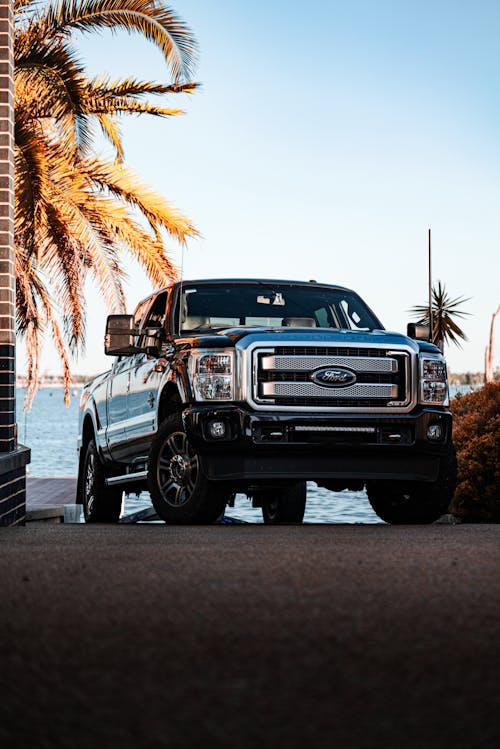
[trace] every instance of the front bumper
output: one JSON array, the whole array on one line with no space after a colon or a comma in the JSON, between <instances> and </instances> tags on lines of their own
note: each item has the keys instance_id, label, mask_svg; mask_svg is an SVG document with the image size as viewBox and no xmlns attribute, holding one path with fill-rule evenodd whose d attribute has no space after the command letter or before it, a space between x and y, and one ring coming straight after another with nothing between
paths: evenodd
<instances>
[{"instance_id":1,"label":"front bumper","mask_svg":"<svg viewBox=\"0 0 500 749\"><path fill-rule=\"evenodd\" d=\"M203 471L209 479L241 485L291 480L332 481L350 483L355 481L384 480L401 480L436 481L451 438L451 414L444 410L423 408L408 414L389 415L373 414L293 414L282 412L269 414L251 411L244 404L216 407L211 404L194 406L185 410L183 416L188 438L199 454ZM212 422L224 423L224 437L212 437L209 428ZM441 438L435 442L428 438L428 427L438 424L441 428Z\"/></svg>"}]
</instances>

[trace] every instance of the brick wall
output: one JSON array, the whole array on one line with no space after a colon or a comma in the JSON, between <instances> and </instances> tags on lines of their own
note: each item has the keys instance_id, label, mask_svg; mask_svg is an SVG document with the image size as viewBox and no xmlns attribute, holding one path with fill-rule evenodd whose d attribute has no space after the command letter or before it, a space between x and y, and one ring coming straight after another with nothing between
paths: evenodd
<instances>
[{"instance_id":1,"label":"brick wall","mask_svg":"<svg viewBox=\"0 0 500 749\"><path fill-rule=\"evenodd\" d=\"M14 229L13 221L14 205L14 155L13 151L14 129L13 36L13 0L0 0L0 525L10 525L24 522L25 512L25 467L29 459L29 450L17 444L15 402L15 283L13 263Z\"/></svg>"}]
</instances>

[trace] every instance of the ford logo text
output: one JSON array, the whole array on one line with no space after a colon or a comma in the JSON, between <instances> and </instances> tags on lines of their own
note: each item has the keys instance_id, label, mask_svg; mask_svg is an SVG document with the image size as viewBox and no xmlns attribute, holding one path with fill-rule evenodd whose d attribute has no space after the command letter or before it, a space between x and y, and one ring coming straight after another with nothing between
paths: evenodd
<instances>
[{"instance_id":1,"label":"ford logo text","mask_svg":"<svg viewBox=\"0 0 500 749\"><path fill-rule=\"evenodd\" d=\"M335 387L343 387L351 385L356 382L356 376L352 371L341 368L324 367L312 373L311 377L312 381L321 386L334 388Z\"/></svg>"}]
</instances>

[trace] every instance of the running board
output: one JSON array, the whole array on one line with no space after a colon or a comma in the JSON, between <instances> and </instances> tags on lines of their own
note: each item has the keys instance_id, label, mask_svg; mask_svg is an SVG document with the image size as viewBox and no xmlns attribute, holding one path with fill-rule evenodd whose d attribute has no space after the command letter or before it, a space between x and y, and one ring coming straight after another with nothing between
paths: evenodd
<instances>
[{"instance_id":1,"label":"running board","mask_svg":"<svg viewBox=\"0 0 500 749\"><path fill-rule=\"evenodd\" d=\"M107 478L105 479L106 486L110 486L128 483L147 479L148 471L140 471L142 472L131 473L119 476Z\"/></svg>"}]
</instances>

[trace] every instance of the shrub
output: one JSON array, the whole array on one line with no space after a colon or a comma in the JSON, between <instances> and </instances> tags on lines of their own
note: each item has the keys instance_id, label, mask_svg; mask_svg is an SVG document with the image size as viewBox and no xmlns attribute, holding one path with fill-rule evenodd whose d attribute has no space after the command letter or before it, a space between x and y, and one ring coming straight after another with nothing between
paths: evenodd
<instances>
[{"instance_id":1,"label":"shrub","mask_svg":"<svg viewBox=\"0 0 500 749\"><path fill-rule=\"evenodd\" d=\"M450 506L451 512L470 522L500 522L500 382L487 384L479 390L453 399L451 407L454 418L454 439L458 460L458 480L456 492Z\"/></svg>"}]
</instances>

